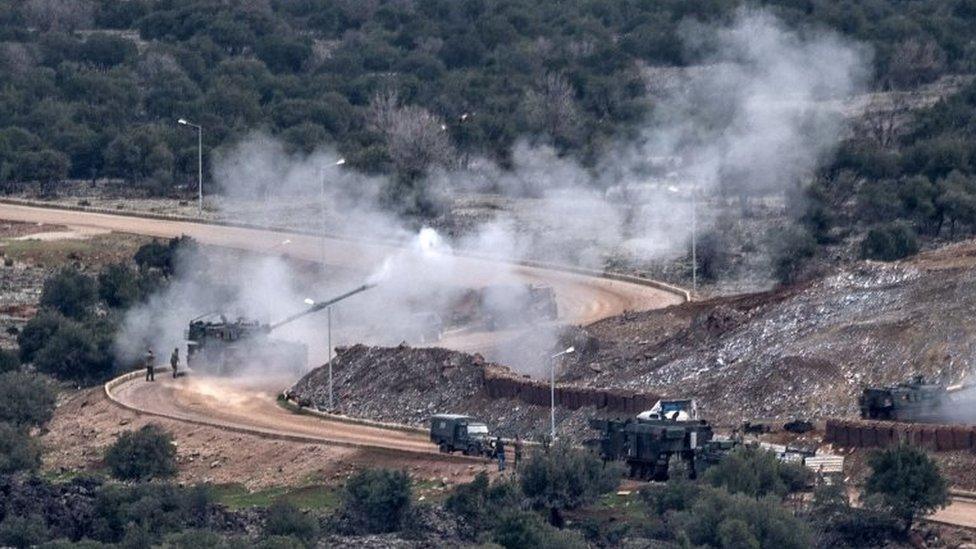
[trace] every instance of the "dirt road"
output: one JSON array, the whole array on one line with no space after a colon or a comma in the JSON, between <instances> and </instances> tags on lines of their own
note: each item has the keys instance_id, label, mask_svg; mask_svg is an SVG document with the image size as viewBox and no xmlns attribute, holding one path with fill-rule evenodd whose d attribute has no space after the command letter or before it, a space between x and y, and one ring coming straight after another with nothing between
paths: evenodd
<instances>
[{"instance_id":1,"label":"dirt road","mask_svg":"<svg viewBox=\"0 0 976 549\"><path fill-rule=\"evenodd\" d=\"M130 382L117 387L114 393L121 402L133 408L174 418L244 429L257 434L298 435L324 441L385 447L409 448L427 452L434 448L421 437L293 415L277 406L273 398L289 381L272 382L259 387L230 387L205 380L180 379L175 382ZM190 236L205 244L257 251L274 249L275 253L368 273L379 267L384 260L400 249L390 244L352 242L348 240L244 228L7 204L0 204L0 219L139 234L161 237ZM542 283L552 286L556 294L561 320L568 323L585 324L630 310L642 310L664 307L684 300L677 294L648 286L541 268L515 267L516 275L527 283ZM459 256L452 264L458 283L476 287L483 284L501 266L497 261ZM468 351L483 344L485 338L502 336L481 335L442 342L446 346ZM280 246L285 239L290 241L287 246Z\"/></svg>"}]
</instances>

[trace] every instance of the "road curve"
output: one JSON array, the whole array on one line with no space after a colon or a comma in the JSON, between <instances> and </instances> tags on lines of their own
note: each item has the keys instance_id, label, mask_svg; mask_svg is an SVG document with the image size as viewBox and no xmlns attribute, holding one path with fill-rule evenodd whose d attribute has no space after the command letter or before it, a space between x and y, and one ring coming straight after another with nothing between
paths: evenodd
<instances>
[{"instance_id":1,"label":"road curve","mask_svg":"<svg viewBox=\"0 0 976 549\"><path fill-rule=\"evenodd\" d=\"M125 406L152 414L251 432L258 435L296 436L339 443L430 452L434 449L423 436L293 414L276 405L274 396L289 383L280 380L259 386L229 386L226 382L216 383L206 379L183 378L149 383L136 380L118 384L111 395ZM201 243L260 252L274 249L275 253L368 273L379 267L384 259L400 249L391 244L354 242L344 239L220 225L0 203L0 220L63 225L161 237L191 236ZM527 283L543 283L551 286L556 294L561 321L584 325L629 310L645 310L664 307L684 301L684 297L676 293L645 285L538 267L516 266L515 274ZM453 262L457 283L476 287L485 283L487 277L500 269L500 262L485 259L460 256ZM459 340L444 345L470 351L473 342ZM291 241L288 246L279 246L285 237Z\"/></svg>"}]
</instances>

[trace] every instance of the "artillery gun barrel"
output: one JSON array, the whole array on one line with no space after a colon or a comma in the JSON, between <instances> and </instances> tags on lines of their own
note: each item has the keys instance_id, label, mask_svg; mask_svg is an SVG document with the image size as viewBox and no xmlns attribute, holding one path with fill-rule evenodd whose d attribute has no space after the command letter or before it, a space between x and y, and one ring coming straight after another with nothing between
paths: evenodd
<instances>
[{"instance_id":1,"label":"artillery gun barrel","mask_svg":"<svg viewBox=\"0 0 976 549\"><path fill-rule=\"evenodd\" d=\"M365 284L361 286L334 298L322 302L316 303L303 311L297 313L269 326L268 331L272 331L286 324L305 316L326 308L336 303L354 295L372 288L377 284Z\"/></svg>"},{"instance_id":2,"label":"artillery gun barrel","mask_svg":"<svg viewBox=\"0 0 976 549\"><path fill-rule=\"evenodd\" d=\"M953 393L969 389L973 386L968 383L957 383L959 384L950 385L946 387L946 393Z\"/></svg>"}]
</instances>

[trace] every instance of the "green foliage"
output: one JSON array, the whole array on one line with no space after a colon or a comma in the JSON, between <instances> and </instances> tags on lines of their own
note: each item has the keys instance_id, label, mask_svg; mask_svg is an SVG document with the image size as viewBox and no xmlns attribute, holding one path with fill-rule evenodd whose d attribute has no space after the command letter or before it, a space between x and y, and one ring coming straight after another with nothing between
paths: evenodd
<instances>
[{"instance_id":1,"label":"green foliage","mask_svg":"<svg viewBox=\"0 0 976 549\"><path fill-rule=\"evenodd\" d=\"M342 497L342 513L354 526L357 531L367 533L378 533L398 531L402 525L411 503L411 482L406 472L381 469L368 469L355 474L347 482Z\"/></svg>"},{"instance_id":2,"label":"green foliage","mask_svg":"<svg viewBox=\"0 0 976 549\"><path fill-rule=\"evenodd\" d=\"M519 482L523 495L527 497L534 508L549 510L550 523L561 527L561 511L576 508L594 502L598 496L616 489L619 484L621 473L621 469L613 464L605 465L594 453L563 442L558 442L547 452L536 452L531 455L520 472Z\"/></svg>"},{"instance_id":3,"label":"green foliage","mask_svg":"<svg viewBox=\"0 0 976 549\"><path fill-rule=\"evenodd\" d=\"M292 504L284 501L276 501L268 510L263 530L265 536L290 536L301 540L307 544L311 544L319 537L319 525L314 516L305 514Z\"/></svg>"},{"instance_id":4,"label":"green foliage","mask_svg":"<svg viewBox=\"0 0 976 549\"><path fill-rule=\"evenodd\" d=\"M875 227L869 230L861 244L861 257L867 259L873 259L885 261L893 261L917 253L919 245L915 231L905 222L897 221Z\"/></svg>"},{"instance_id":5,"label":"green foliage","mask_svg":"<svg viewBox=\"0 0 976 549\"><path fill-rule=\"evenodd\" d=\"M20 360L19 356L16 352L5 349L0 349L0 374L19 370L20 366Z\"/></svg>"},{"instance_id":6,"label":"green foliage","mask_svg":"<svg viewBox=\"0 0 976 549\"><path fill-rule=\"evenodd\" d=\"M48 533L43 517L34 514L23 517L9 513L0 524L0 545L21 548L26 548L39 544L47 539Z\"/></svg>"},{"instance_id":7,"label":"green foliage","mask_svg":"<svg viewBox=\"0 0 976 549\"><path fill-rule=\"evenodd\" d=\"M125 309L138 301L141 297L140 282L137 273L126 264L112 264L106 266L98 275L98 287L99 297L110 307Z\"/></svg>"},{"instance_id":8,"label":"green foliage","mask_svg":"<svg viewBox=\"0 0 976 549\"><path fill-rule=\"evenodd\" d=\"M469 526L475 534L495 527L497 523L499 510L518 507L518 495L516 486L509 482L498 482L490 484L486 472L481 472L469 483L458 485L447 498L444 505L445 509L463 518L465 524Z\"/></svg>"},{"instance_id":9,"label":"green foliage","mask_svg":"<svg viewBox=\"0 0 976 549\"><path fill-rule=\"evenodd\" d=\"M166 534L202 526L205 522L211 502L209 491L204 487L182 488L171 484L154 482L133 485L105 484L98 491L95 499L94 512L87 537L107 543L117 543L124 540L154 543Z\"/></svg>"},{"instance_id":10,"label":"green foliage","mask_svg":"<svg viewBox=\"0 0 976 549\"><path fill-rule=\"evenodd\" d=\"M39 443L22 430L8 423L0 422L0 475L9 474L17 472L34 470L41 464L41 449Z\"/></svg>"},{"instance_id":11,"label":"green foliage","mask_svg":"<svg viewBox=\"0 0 976 549\"><path fill-rule=\"evenodd\" d=\"M917 517L926 515L948 504L948 485L937 466L925 452L908 446L900 446L875 453L869 459L868 463L872 471L865 484L865 493L869 496L878 496L880 505L904 523L906 530L910 528Z\"/></svg>"},{"instance_id":12,"label":"green foliage","mask_svg":"<svg viewBox=\"0 0 976 549\"><path fill-rule=\"evenodd\" d=\"M847 494L847 488L843 483L822 484L815 489L812 508L807 517L817 531L817 545L824 547L883 547L891 540L899 538L902 533L901 526L896 518L889 513L872 505L852 506Z\"/></svg>"},{"instance_id":13,"label":"green foliage","mask_svg":"<svg viewBox=\"0 0 976 549\"><path fill-rule=\"evenodd\" d=\"M37 352L44 348L52 336L63 326L71 322L58 312L42 310L28 322L18 336L18 342L21 361L28 363L33 361Z\"/></svg>"},{"instance_id":14,"label":"green foliage","mask_svg":"<svg viewBox=\"0 0 976 549\"><path fill-rule=\"evenodd\" d=\"M797 281L802 274L805 263L815 255L817 247L816 241L805 228L796 226L783 228L777 240L777 246L773 256L773 265L775 273L779 281L785 284Z\"/></svg>"},{"instance_id":15,"label":"green foliage","mask_svg":"<svg viewBox=\"0 0 976 549\"><path fill-rule=\"evenodd\" d=\"M40 298L40 305L58 311L66 317L77 319L81 318L88 314L96 303L97 297L96 284L94 279L72 267L68 267L45 280Z\"/></svg>"},{"instance_id":16,"label":"green foliage","mask_svg":"<svg viewBox=\"0 0 976 549\"><path fill-rule=\"evenodd\" d=\"M113 341L114 329L109 320L90 321L87 325L65 319L46 339L40 329L48 326L40 326L36 332L31 332L32 336L30 340L32 346L40 342L41 348L33 352L33 362L38 371L48 374L60 379L68 379L86 383L101 381L111 376L115 370L111 346Z\"/></svg>"},{"instance_id":17,"label":"green foliage","mask_svg":"<svg viewBox=\"0 0 976 549\"><path fill-rule=\"evenodd\" d=\"M177 259L181 251L191 249L196 245L195 241L187 236L170 239L165 245L154 239L153 241L140 247L135 254L133 259L141 270L157 270L165 276L170 276L175 273Z\"/></svg>"},{"instance_id":18,"label":"green foliage","mask_svg":"<svg viewBox=\"0 0 976 549\"><path fill-rule=\"evenodd\" d=\"M731 494L721 489L703 487L688 510L674 512L668 522L675 539L687 539L691 544L721 547L754 547L805 548L811 546L811 536L809 528L782 506L779 498L769 497L758 499L742 494Z\"/></svg>"},{"instance_id":19,"label":"green foliage","mask_svg":"<svg viewBox=\"0 0 976 549\"><path fill-rule=\"evenodd\" d=\"M810 476L810 472L800 464L781 462L774 453L763 449L750 447L739 447L707 470L704 476L705 481L715 487L720 487L733 494L740 493L755 498L771 495L782 497L791 492L797 491L805 487Z\"/></svg>"},{"instance_id":20,"label":"green foliage","mask_svg":"<svg viewBox=\"0 0 976 549\"><path fill-rule=\"evenodd\" d=\"M156 424L149 424L136 431L125 432L107 450L105 460L114 477L124 480L147 480L171 477L176 474L176 452L171 435Z\"/></svg>"},{"instance_id":21,"label":"green foliage","mask_svg":"<svg viewBox=\"0 0 976 549\"><path fill-rule=\"evenodd\" d=\"M579 535L571 531L560 531L547 524L535 513L513 509L508 509L501 512L491 538L493 542L507 549L519 549L529 547L538 547L574 549L581 549L587 546Z\"/></svg>"},{"instance_id":22,"label":"green foliage","mask_svg":"<svg viewBox=\"0 0 976 549\"><path fill-rule=\"evenodd\" d=\"M44 425L52 418L56 404L56 392L52 382L44 376L21 372L7 372L0 375L0 421L24 428Z\"/></svg>"}]
</instances>

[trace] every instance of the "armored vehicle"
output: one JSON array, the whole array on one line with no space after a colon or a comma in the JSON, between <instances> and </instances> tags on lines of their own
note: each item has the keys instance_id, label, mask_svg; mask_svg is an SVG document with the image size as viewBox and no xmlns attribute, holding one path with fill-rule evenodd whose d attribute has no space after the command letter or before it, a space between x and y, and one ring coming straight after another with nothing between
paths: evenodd
<instances>
[{"instance_id":1,"label":"armored vehicle","mask_svg":"<svg viewBox=\"0 0 976 549\"><path fill-rule=\"evenodd\" d=\"M306 309L274 324L263 324L256 320L240 317L232 321L222 314L211 313L192 319L185 334L188 342L187 351L187 365L192 369L219 375L231 374L247 367L254 367L262 370L301 375L307 371L307 348L304 344L274 339L269 335L276 329L295 320L323 309L341 300L371 288L373 285L365 285L330 300L314 304Z\"/></svg>"},{"instance_id":2,"label":"armored vehicle","mask_svg":"<svg viewBox=\"0 0 976 549\"><path fill-rule=\"evenodd\" d=\"M598 444L601 457L606 461L624 460L629 467L630 477L646 480L667 480L669 463L674 456L687 463L689 476L695 478L701 466L702 451L711 440L713 435L712 429L707 422L699 420L680 421L665 419L596 420L590 420L590 427L600 431Z\"/></svg>"},{"instance_id":3,"label":"armored vehicle","mask_svg":"<svg viewBox=\"0 0 976 549\"><path fill-rule=\"evenodd\" d=\"M922 376L916 376L909 381L882 388L865 388L859 398L861 418L913 422L938 422L945 417L943 407L951 391L959 388L935 384L926 383Z\"/></svg>"},{"instance_id":4,"label":"armored vehicle","mask_svg":"<svg viewBox=\"0 0 976 549\"><path fill-rule=\"evenodd\" d=\"M437 445L441 453L452 453L459 450L465 455L481 456L490 457L491 451L490 435L486 424L469 416L454 414L439 414L431 417L430 440Z\"/></svg>"}]
</instances>

